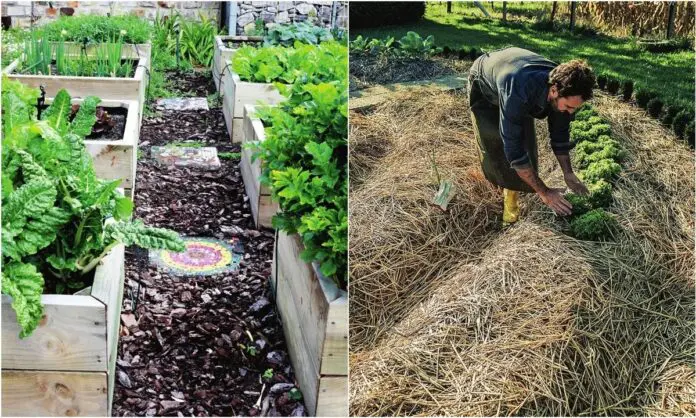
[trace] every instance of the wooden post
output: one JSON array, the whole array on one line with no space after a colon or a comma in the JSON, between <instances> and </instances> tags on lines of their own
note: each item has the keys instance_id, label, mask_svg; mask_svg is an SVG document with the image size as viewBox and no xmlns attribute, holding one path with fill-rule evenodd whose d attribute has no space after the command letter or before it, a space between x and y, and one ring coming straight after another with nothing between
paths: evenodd
<instances>
[{"instance_id":1,"label":"wooden post","mask_svg":"<svg viewBox=\"0 0 696 418\"><path fill-rule=\"evenodd\" d=\"M452 13L452 1L447 1L447 6L446 4L447 9L447 13L449 14Z\"/></svg>"},{"instance_id":2,"label":"wooden post","mask_svg":"<svg viewBox=\"0 0 696 418\"><path fill-rule=\"evenodd\" d=\"M575 27L576 13L577 2L575 1L571 1L570 18L570 30L573 31Z\"/></svg>"},{"instance_id":3,"label":"wooden post","mask_svg":"<svg viewBox=\"0 0 696 418\"><path fill-rule=\"evenodd\" d=\"M505 1L503 1L502 18L503 22L506 22L507 20L507 2Z\"/></svg>"},{"instance_id":4,"label":"wooden post","mask_svg":"<svg viewBox=\"0 0 696 418\"><path fill-rule=\"evenodd\" d=\"M676 2L674 1L670 1L668 11L667 33L666 37L668 38L666 39L671 39L674 35L674 29L676 13Z\"/></svg>"},{"instance_id":5,"label":"wooden post","mask_svg":"<svg viewBox=\"0 0 696 418\"><path fill-rule=\"evenodd\" d=\"M558 7L558 2L556 1L554 1L552 6L551 17L550 15L550 20L552 23L554 22Z\"/></svg>"}]
</instances>

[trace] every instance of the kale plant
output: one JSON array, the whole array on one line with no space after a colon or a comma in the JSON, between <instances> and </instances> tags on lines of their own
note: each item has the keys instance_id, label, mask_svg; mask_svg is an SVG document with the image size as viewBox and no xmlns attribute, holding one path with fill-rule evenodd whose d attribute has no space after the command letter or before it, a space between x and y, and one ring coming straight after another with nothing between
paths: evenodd
<instances>
[{"instance_id":1,"label":"kale plant","mask_svg":"<svg viewBox=\"0 0 696 418\"><path fill-rule=\"evenodd\" d=\"M184 243L176 233L165 229L150 228L131 220L133 201L122 196L117 189L121 180L103 180L96 177L91 157L86 151L83 140L91 131L96 119L96 108L100 100L95 97L86 97L71 122L71 98L65 90L59 91L51 105L37 118L38 90L4 78L2 88L3 131L2 150L2 292L12 297L12 305L22 330L19 337L29 336L36 327L43 313L41 298L45 285L50 283L58 294L87 287L92 279L90 274L104 256L117 244L183 251Z\"/></svg>"}]
</instances>

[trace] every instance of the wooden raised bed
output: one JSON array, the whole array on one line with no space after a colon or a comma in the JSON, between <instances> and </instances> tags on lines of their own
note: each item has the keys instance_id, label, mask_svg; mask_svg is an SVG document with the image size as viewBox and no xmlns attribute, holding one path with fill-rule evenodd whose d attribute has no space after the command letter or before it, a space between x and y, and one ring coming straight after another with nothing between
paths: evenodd
<instances>
[{"instance_id":1,"label":"wooden raised bed","mask_svg":"<svg viewBox=\"0 0 696 418\"><path fill-rule=\"evenodd\" d=\"M277 212L279 208L278 203L272 201L270 189L266 186L261 184L260 180L262 160L256 159L252 164L252 151L243 147L241 154L240 168L244 183L246 192L250 200L250 204L256 227L263 226L263 227L272 228L272 218ZM255 116L255 110L256 106L250 105L244 105L243 144L255 141L265 141L265 136L264 127L262 121Z\"/></svg>"},{"instance_id":2,"label":"wooden raised bed","mask_svg":"<svg viewBox=\"0 0 696 418\"><path fill-rule=\"evenodd\" d=\"M243 136L243 128L244 106L248 104L253 105L261 104L272 105L277 104L285 99L278 90L272 83L254 83L241 81L239 75L233 72L226 72L221 81L223 85L220 87L223 103L223 113L230 138L233 143L241 143Z\"/></svg>"},{"instance_id":3,"label":"wooden raised bed","mask_svg":"<svg viewBox=\"0 0 696 418\"><path fill-rule=\"evenodd\" d=\"M138 102L139 121L141 121L146 95L146 90L149 79L151 49L150 44L141 44L137 45L124 45L122 53L122 59L137 59L134 75L130 78L118 77L90 77L68 76L28 75L14 73L21 61L20 57L7 66L3 71L10 79L17 80L31 87L37 88L42 85L46 88L46 97L54 97L60 89L66 89L74 99L94 95L106 100L134 100ZM88 48L88 55L92 52Z\"/></svg>"},{"instance_id":4,"label":"wooden raised bed","mask_svg":"<svg viewBox=\"0 0 696 418\"><path fill-rule=\"evenodd\" d=\"M137 149L139 141L140 123L138 116L138 102L133 100L103 100L97 105L107 108L127 108L126 123L123 138L119 140L104 140L88 139L84 141L87 151L92 157L97 177L108 180L123 179L119 187L123 188L126 196L132 197L135 192L135 185L137 161ZM72 104L81 103L83 99L72 99ZM47 104L52 103L52 97L46 100Z\"/></svg>"},{"instance_id":5,"label":"wooden raised bed","mask_svg":"<svg viewBox=\"0 0 696 418\"><path fill-rule=\"evenodd\" d=\"M216 36L215 38L214 55L212 63L212 69L213 79L219 92L220 90L220 80L224 73L231 71L231 67L226 69L228 63L232 58L238 49L239 48L230 48L226 46L225 42L243 42L259 44L263 42L263 37L257 36Z\"/></svg>"},{"instance_id":6,"label":"wooden raised bed","mask_svg":"<svg viewBox=\"0 0 696 418\"><path fill-rule=\"evenodd\" d=\"M125 250L124 245L118 245L105 257L96 269L93 284L87 295L42 295L42 301L45 307L45 315L39 326L32 335L24 339L18 337L20 330L9 296L2 295L2 416L110 416L114 387L115 367L125 272L124 258Z\"/></svg>"},{"instance_id":7,"label":"wooden raised bed","mask_svg":"<svg viewBox=\"0 0 696 418\"><path fill-rule=\"evenodd\" d=\"M298 234L288 235L279 230L277 238L272 271L272 286L275 293L278 310L280 314L292 364L309 413L316 416L348 416L348 301L347 292L339 289L333 281L322 276L314 265L303 262L298 254L304 249Z\"/></svg>"}]
</instances>

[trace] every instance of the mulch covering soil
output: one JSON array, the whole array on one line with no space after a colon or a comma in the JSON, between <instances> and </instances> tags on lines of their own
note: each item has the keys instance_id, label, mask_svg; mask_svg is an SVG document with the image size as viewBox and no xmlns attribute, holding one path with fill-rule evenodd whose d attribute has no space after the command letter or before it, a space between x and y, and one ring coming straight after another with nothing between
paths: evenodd
<instances>
[{"instance_id":1,"label":"mulch covering soil","mask_svg":"<svg viewBox=\"0 0 696 418\"><path fill-rule=\"evenodd\" d=\"M151 145L164 145L172 141L192 139L217 147L218 151L239 152L240 147L228 142L221 110L215 109L206 112L164 112L157 116L143 120L138 167L135 216L149 225L170 228L186 236L208 237L229 240L235 236L243 242L245 252L237 272L209 276L189 277L170 275L149 265L146 251L128 248L126 259L126 278L113 410L116 416L228 416L233 415L256 416L306 415L303 403L291 400L290 390L295 388L293 371L288 356L282 330L267 283L270 274L274 237L271 231L255 230L237 160L222 160L222 168L214 172L185 168L161 167L148 157ZM210 78L200 77L194 82L191 77L179 84L189 83L199 91L208 92L213 88ZM267 369L274 370L271 378L261 378Z\"/></svg>"},{"instance_id":2,"label":"mulch covering soil","mask_svg":"<svg viewBox=\"0 0 696 418\"><path fill-rule=\"evenodd\" d=\"M429 59L413 58L392 58L388 59L371 56L357 55L351 54L350 59L350 91L362 89L377 84L388 84L436 78L465 72L471 66L471 62L439 57L433 57Z\"/></svg>"}]
</instances>

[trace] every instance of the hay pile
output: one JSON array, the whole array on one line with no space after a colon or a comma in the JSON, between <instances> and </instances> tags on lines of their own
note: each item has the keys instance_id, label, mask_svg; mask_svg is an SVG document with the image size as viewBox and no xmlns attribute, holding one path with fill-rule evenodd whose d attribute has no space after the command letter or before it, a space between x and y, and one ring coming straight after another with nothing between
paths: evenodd
<instances>
[{"instance_id":1,"label":"hay pile","mask_svg":"<svg viewBox=\"0 0 696 418\"><path fill-rule=\"evenodd\" d=\"M596 102L630 153L626 173L617 185L614 211L623 229L615 243L584 243L565 236L566 221L554 217L533 195L523 197L521 222L506 230L501 230L501 197L481 175L465 98L462 94L421 94L401 95L365 114L351 113L351 218L350 241L351 273L351 413L355 415L680 415L694 412L694 347L693 230L694 174L690 153L665 131L629 107L601 96ZM428 204L436 190L428 155L434 147L439 171L455 181L458 191L446 214ZM545 127L539 125L541 176L553 185L562 186L560 172L547 144Z\"/></svg>"}]
</instances>

